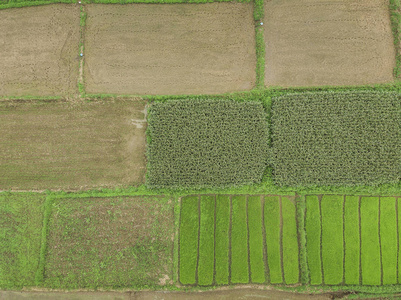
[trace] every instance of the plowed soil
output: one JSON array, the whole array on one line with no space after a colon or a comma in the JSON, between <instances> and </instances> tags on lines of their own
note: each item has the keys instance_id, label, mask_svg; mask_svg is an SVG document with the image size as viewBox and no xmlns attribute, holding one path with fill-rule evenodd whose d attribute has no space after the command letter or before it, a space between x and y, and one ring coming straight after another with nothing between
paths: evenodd
<instances>
[{"instance_id":1,"label":"plowed soil","mask_svg":"<svg viewBox=\"0 0 401 300\"><path fill-rule=\"evenodd\" d=\"M116 101L81 103L57 102L5 102L0 102L0 114L1 118L0 135L0 190L59 189L73 190L100 187L111 187L140 184L144 182L145 166L145 158L146 102L141 100Z\"/></svg>"},{"instance_id":2,"label":"plowed soil","mask_svg":"<svg viewBox=\"0 0 401 300\"><path fill-rule=\"evenodd\" d=\"M256 62L254 29L251 3L211 3L207 4L185 4L157 5L153 4L115 5L86 5L88 15L85 39L85 49L86 57L84 73L87 93L143 94L210 94L253 89L255 82L255 70Z\"/></svg>"},{"instance_id":3,"label":"plowed soil","mask_svg":"<svg viewBox=\"0 0 401 300\"><path fill-rule=\"evenodd\" d=\"M266 68L265 85L270 86L306 86L329 85L356 85L389 82L393 81L393 69L395 65L395 53L389 15L388 0L366 0L362 1L354 0L265 0L265 20Z\"/></svg>"},{"instance_id":4,"label":"plowed soil","mask_svg":"<svg viewBox=\"0 0 401 300\"><path fill-rule=\"evenodd\" d=\"M58 4L54 5L0 10L0 96L55 96L72 94L77 92L77 86L79 62L79 27L80 23L79 6Z\"/></svg>"}]
</instances>

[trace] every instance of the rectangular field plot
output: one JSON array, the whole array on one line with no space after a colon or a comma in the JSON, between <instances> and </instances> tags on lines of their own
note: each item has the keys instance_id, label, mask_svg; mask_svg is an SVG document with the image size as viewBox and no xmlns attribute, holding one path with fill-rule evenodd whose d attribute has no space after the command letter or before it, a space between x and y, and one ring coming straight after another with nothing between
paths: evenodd
<instances>
[{"instance_id":1,"label":"rectangular field plot","mask_svg":"<svg viewBox=\"0 0 401 300\"><path fill-rule=\"evenodd\" d=\"M386 183L397 183L399 179L399 167L401 160L401 105L399 97L396 93L384 92L352 91L348 92L336 92L294 93L272 98L271 130L273 143L272 162L274 169L274 180L279 185L298 186L331 185L335 186L344 185L374 185Z\"/></svg>"},{"instance_id":2,"label":"rectangular field plot","mask_svg":"<svg viewBox=\"0 0 401 300\"><path fill-rule=\"evenodd\" d=\"M6 102L0 103L1 124L0 129L0 189L17 189L21 190L38 189L76 189L100 187L110 187L132 185L138 185L144 182L145 166L145 132L146 128L145 113L146 102L139 100L122 100L114 102L105 102L77 103L37 101L29 102Z\"/></svg>"},{"instance_id":3,"label":"rectangular field plot","mask_svg":"<svg viewBox=\"0 0 401 300\"><path fill-rule=\"evenodd\" d=\"M345 284L352 285L358 285L360 282L360 270L359 266L360 260L360 239L359 232L360 228L359 217L359 196L346 196L344 208L344 231L345 249L344 256L345 254L344 276Z\"/></svg>"},{"instance_id":4,"label":"rectangular field plot","mask_svg":"<svg viewBox=\"0 0 401 300\"><path fill-rule=\"evenodd\" d=\"M264 27L266 47L266 69L265 84L269 86L306 86L329 85L352 85L393 82L393 68L395 64L395 53L389 15L389 2L385 0L348 0L338 1L316 0L295 0L271 1L265 0L265 22Z\"/></svg>"},{"instance_id":5,"label":"rectangular field plot","mask_svg":"<svg viewBox=\"0 0 401 300\"><path fill-rule=\"evenodd\" d=\"M41 243L43 218L43 214L45 195L41 194L25 193L0 193L0 289L17 289L36 285L35 282L35 275L38 269Z\"/></svg>"},{"instance_id":6,"label":"rectangular field plot","mask_svg":"<svg viewBox=\"0 0 401 300\"><path fill-rule=\"evenodd\" d=\"M202 5L194 4L159 5L155 4L113 5L87 5L87 23L85 47L85 72L86 92L91 93L141 94L209 94L252 89L255 83L255 70L256 64L254 24L251 3L211 3Z\"/></svg>"},{"instance_id":7,"label":"rectangular field plot","mask_svg":"<svg viewBox=\"0 0 401 300\"><path fill-rule=\"evenodd\" d=\"M80 21L79 6L58 4L54 5L0 10L0 96L50 96L69 95L79 92L77 87L79 64L79 41L80 35L79 31Z\"/></svg>"},{"instance_id":8,"label":"rectangular field plot","mask_svg":"<svg viewBox=\"0 0 401 300\"><path fill-rule=\"evenodd\" d=\"M48 249L45 271L45 286L52 288L110 288L114 287L128 288L140 285L156 286L172 284L173 268L173 243L174 225L173 202L171 198L137 197L114 197L112 198L87 198L65 199L56 200L53 204L52 213L49 224Z\"/></svg>"}]
</instances>

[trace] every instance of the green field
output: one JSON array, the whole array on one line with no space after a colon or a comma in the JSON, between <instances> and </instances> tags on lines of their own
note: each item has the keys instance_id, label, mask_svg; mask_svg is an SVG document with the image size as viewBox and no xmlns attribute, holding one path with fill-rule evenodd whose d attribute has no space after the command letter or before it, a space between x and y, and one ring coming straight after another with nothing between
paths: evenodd
<instances>
[{"instance_id":1,"label":"green field","mask_svg":"<svg viewBox=\"0 0 401 300\"><path fill-rule=\"evenodd\" d=\"M360 228L359 219L359 196L346 196L344 208L344 224L345 250L344 254L345 256L344 275L345 283L351 285L358 285L360 282L359 261L360 263L360 239L359 232Z\"/></svg>"},{"instance_id":2,"label":"green field","mask_svg":"<svg viewBox=\"0 0 401 300\"><path fill-rule=\"evenodd\" d=\"M35 277L39 267L42 231L45 195L37 193L0 193L0 289L19 289L23 287L36 286Z\"/></svg>"}]
</instances>

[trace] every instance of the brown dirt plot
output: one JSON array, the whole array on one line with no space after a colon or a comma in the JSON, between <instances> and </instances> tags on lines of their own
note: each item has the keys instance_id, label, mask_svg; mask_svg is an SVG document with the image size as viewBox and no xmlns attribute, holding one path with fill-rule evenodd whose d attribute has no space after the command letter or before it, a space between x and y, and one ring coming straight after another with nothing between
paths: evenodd
<instances>
[{"instance_id":1,"label":"brown dirt plot","mask_svg":"<svg viewBox=\"0 0 401 300\"><path fill-rule=\"evenodd\" d=\"M169 278L165 284L171 284L173 269L174 202L171 198L155 197L115 197L111 198L97 198L63 199L56 201L53 205L52 216L49 223L48 250L45 272L45 286L56 288L72 288L121 287L131 288L139 285L160 286L160 279Z\"/></svg>"},{"instance_id":2,"label":"brown dirt plot","mask_svg":"<svg viewBox=\"0 0 401 300\"><path fill-rule=\"evenodd\" d=\"M0 134L0 190L12 189L16 190L65 189L81 189L99 187L110 187L130 185L137 185L143 183L146 168L145 147L146 140L145 136L146 124L144 113L146 102L141 100L118 100L118 101L79 103L34 101L30 102L5 101L0 103L0 115L1 119Z\"/></svg>"},{"instance_id":3,"label":"brown dirt plot","mask_svg":"<svg viewBox=\"0 0 401 300\"><path fill-rule=\"evenodd\" d=\"M337 1L325 0L265 0L265 19L266 69L265 84L269 86L305 86L328 85L352 85L393 82L393 69L395 65L395 54L389 16L388 0L341 0Z\"/></svg>"},{"instance_id":4,"label":"brown dirt plot","mask_svg":"<svg viewBox=\"0 0 401 300\"><path fill-rule=\"evenodd\" d=\"M53 96L71 94L77 92L77 86L79 62L79 31L80 19L78 6L58 4L46 6L21 8L0 10L0 96L24 96L28 95L39 96Z\"/></svg>"},{"instance_id":5,"label":"brown dirt plot","mask_svg":"<svg viewBox=\"0 0 401 300\"><path fill-rule=\"evenodd\" d=\"M87 23L85 47L86 58L84 74L87 93L146 94L203 94L220 93L250 89L254 87L256 59L255 48L255 37L252 13L252 3L210 3L208 4L183 4L157 5L153 4L115 5L87 5Z\"/></svg>"}]
</instances>

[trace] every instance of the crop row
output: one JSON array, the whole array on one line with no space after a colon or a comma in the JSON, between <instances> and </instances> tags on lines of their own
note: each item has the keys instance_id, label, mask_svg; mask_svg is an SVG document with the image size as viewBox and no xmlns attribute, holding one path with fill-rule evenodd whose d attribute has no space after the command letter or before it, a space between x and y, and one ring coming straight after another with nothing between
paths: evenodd
<instances>
[{"instance_id":1,"label":"crop row","mask_svg":"<svg viewBox=\"0 0 401 300\"><path fill-rule=\"evenodd\" d=\"M248 283L294 284L299 282L300 270L299 272L298 238L296 220L296 211L294 199L287 197L272 196L218 195L214 196L204 195L184 197L181 202L180 232L179 239L179 275L181 284L189 285L199 285L203 286Z\"/></svg>"}]
</instances>

